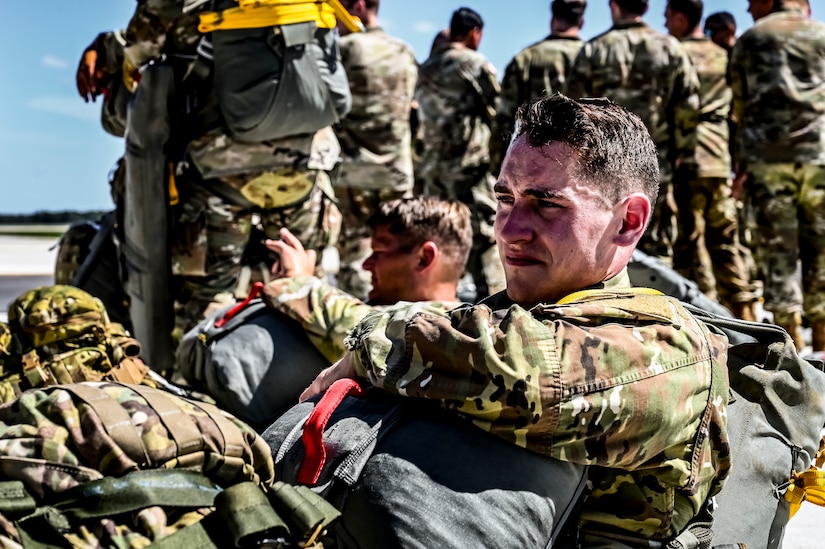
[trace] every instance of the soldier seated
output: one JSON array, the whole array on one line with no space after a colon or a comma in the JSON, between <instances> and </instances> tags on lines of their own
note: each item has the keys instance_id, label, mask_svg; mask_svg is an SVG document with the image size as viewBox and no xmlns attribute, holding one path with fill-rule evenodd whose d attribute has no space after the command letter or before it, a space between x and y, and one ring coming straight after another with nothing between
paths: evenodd
<instances>
[{"instance_id":1,"label":"soldier seated","mask_svg":"<svg viewBox=\"0 0 825 549\"><path fill-rule=\"evenodd\" d=\"M631 288L625 267L649 222L659 185L657 153L646 127L636 115L605 99L573 100L558 94L523 105L495 188L498 205L494 232L507 280L507 289L473 306L467 305L446 313L416 303L368 314L347 340L350 353L318 376L300 398L307 399L322 392L337 379L350 377L403 396L439 402L475 425L517 445L565 461L589 466L591 491L581 505L579 536L583 546L650 547L652 542L665 543L684 530L720 489L730 465L725 420L728 390L725 336L692 316L677 300L651 291Z\"/></svg>"}]
</instances>

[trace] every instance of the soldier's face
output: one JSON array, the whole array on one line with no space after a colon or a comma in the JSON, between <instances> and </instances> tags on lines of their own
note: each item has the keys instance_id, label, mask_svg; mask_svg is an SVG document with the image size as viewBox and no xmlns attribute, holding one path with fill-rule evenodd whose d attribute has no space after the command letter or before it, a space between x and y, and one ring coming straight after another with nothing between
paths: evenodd
<instances>
[{"instance_id":1,"label":"soldier's face","mask_svg":"<svg viewBox=\"0 0 825 549\"><path fill-rule=\"evenodd\" d=\"M410 293L417 288L413 276L418 260L417 250L403 250L397 236L393 234L384 226L378 226L373 232L371 241L372 253L363 263L363 268L371 274L372 288L368 296L370 304L382 305L393 304L401 300L414 300L418 298L409 299Z\"/></svg>"},{"instance_id":2,"label":"soldier's face","mask_svg":"<svg viewBox=\"0 0 825 549\"><path fill-rule=\"evenodd\" d=\"M597 190L574 175L572 168L576 165L575 151L566 144L556 142L539 147L531 147L523 135L514 142L505 158L495 189L497 204L495 231L499 254L504 267L509 298L527 307L539 302L554 302L568 294L603 281L607 278L616 249L612 236L622 227L621 214L606 205Z\"/></svg>"}]
</instances>

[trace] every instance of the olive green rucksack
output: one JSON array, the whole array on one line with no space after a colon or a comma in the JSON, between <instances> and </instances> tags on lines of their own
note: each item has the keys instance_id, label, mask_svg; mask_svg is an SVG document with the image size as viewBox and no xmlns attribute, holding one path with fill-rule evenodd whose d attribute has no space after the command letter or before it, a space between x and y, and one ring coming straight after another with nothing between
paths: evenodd
<instances>
[{"instance_id":1,"label":"olive green rucksack","mask_svg":"<svg viewBox=\"0 0 825 549\"><path fill-rule=\"evenodd\" d=\"M273 461L268 445L247 425L211 404L179 397L160 389L114 382L84 382L28 390L13 402L0 406L0 546L39 549L47 547L84 547L138 549L150 546L156 549L320 547L319 539L338 516L338 512L307 488L274 481Z\"/></svg>"},{"instance_id":2,"label":"olive green rucksack","mask_svg":"<svg viewBox=\"0 0 825 549\"><path fill-rule=\"evenodd\" d=\"M10 305L8 315L8 336L4 334L2 348L8 348L6 356L0 355L0 402L7 402L14 399L27 389L57 384L108 379L129 383L154 385L147 376L149 369L139 358L140 346L120 324L111 322L101 301L84 290L68 285L42 286L23 293Z\"/></svg>"}]
</instances>

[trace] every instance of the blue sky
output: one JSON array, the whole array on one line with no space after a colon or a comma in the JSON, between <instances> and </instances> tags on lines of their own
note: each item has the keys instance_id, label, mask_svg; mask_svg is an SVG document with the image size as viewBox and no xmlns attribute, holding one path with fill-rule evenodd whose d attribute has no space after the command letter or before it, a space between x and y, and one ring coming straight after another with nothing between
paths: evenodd
<instances>
[{"instance_id":1,"label":"blue sky","mask_svg":"<svg viewBox=\"0 0 825 549\"><path fill-rule=\"evenodd\" d=\"M124 149L122 141L105 133L99 125L100 102L85 104L76 91L74 80L77 62L82 51L100 31L125 26L135 5L132 0L85 0L81 2L46 0L42 1L3 2L0 12L4 20L4 32L0 34L1 67L5 76L0 92L0 172L2 179L0 213L28 213L38 210L105 210L113 207L108 188L107 174ZM549 0L468 0L463 3L444 0L383 0L379 16L388 31L408 42L422 61L427 54L434 34L447 25L452 11L463 4L476 9L486 20L481 50L501 74L507 62L519 49L544 37L549 29ZM584 37L590 38L610 27L608 0L591 0L585 15ZM725 10L734 13L740 33L753 23L747 11L747 0L706 0L706 12ZM664 0L652 0L646 20L652 26L664 32Z\"/></svg>"}]
</instances>

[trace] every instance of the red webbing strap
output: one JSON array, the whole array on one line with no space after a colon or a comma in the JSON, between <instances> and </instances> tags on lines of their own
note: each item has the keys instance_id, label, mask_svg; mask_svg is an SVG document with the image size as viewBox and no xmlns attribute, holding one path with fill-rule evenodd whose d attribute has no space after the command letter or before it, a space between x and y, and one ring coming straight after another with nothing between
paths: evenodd
<instances>
[{"instance_id":1,"label":"red webbing strap","mask_svg":"<svg viewBox=\"0 0 825 549\"><path fill-rule=\"evenodd\" d=\"M303 428L302 439L305 449L305 456L298 473L297 480L300 484L314 485L317 481L324 466L326 458L326 453L323 441L323 434L328 420L347 395L361 396L364 392L356 380L345 378L336 381L330 386L307 418Z\"/></svg>"},{"instance_id":2,"label":"red webbing strap","mask_svg":"<svg viewBox=\"0 0 825 549\"><path fill-rule=\"evenodd\" d=\"M230 320L233 318L251 302L257 295L263 291L265 285L261 282L255 282L252 286L246 298L241 302L229 310L213 324L215 328L220 328Z\"/></svg>"}]
</instances>

